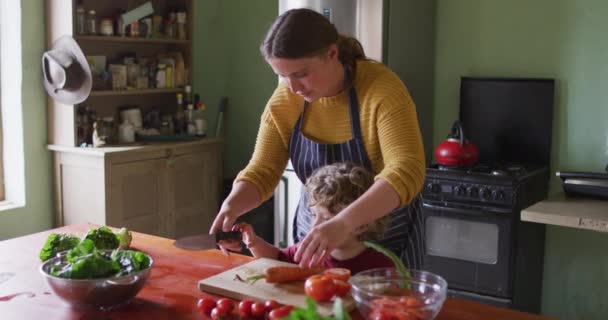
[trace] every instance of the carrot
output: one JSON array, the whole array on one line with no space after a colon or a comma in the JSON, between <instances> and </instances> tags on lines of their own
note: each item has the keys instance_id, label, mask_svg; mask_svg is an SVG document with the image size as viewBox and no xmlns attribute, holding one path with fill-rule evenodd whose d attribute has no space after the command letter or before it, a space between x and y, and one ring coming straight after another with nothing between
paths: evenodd
<instances>
[{"instance_id":1,"label":"carrot","mask_svg":"<svg viewBox=\"0 0 608 320\"><path fill-rule=\"evenodd\" d=\"M268 283L282 283L294 281L303 280L313 275L323 272L323 268L319 267L311 268L302 268L295 266L276 266L265 269L265 278Z\"/></svg>"}]
</instances>

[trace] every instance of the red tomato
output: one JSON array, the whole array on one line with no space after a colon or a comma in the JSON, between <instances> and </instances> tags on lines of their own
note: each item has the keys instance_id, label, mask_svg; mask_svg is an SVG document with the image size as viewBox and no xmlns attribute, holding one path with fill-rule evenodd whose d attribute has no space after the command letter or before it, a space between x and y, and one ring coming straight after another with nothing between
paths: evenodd
<instances>
[{"instance_id":1,"label":"red tomato","mask_svg":"<svg viewBox=\"0 0 608 320\"><path fill-rule=\"evenodd\" d=\"M198 300L197 305L197 309L201 311L205 314L209 316L211 314L212 310L212 309L216 307L216 301L210 298L202 298Z\"/></svg>"},{"instance_id":2,"label":"red tomato","mask_svg":"<svg viewBox=\"0 0 608 320\"><path fill-rule=\"evenodd\" d=\"M342 297L349 293L351 289L351 284L345 281L341 280L334 279L333 282L335 286L335 295Z\"/></svg>"},{"instance_id":3,"label":"red tomato","mask_svg":"<svg viewBox=\"0 0 608 320\"><path fill-rule=\"evenodd\" d=\"M224 318L230 314L230 312L226 309L218 307L214 307L216 308L213 308L210 315L212 320L219 320Z\"/></svg>"},{"instance_id":4,"label":"red tomato","mask_svg":"<svg viewBox=\"0 0 608 320\"><path fill-rule=\"evenodd\" d=\"M265 315L266 310L265 305L263 302L256 302L252 304L251 309L251 316L257 319L263 319Z\"/></svg>"},{"instance_id":5,"label":"red tomato","mask_svg":"<svg viewBox=\"0 0 608 320\"><path fill-rule=\"evenodd\" d=\"M291 311L294 307L290 305L286 305L272 310L269 314L269 320L277 320L285 318L289 315Z\"/></svg>"},{"instance_id":6,"label":"red tomato","mask_svg":"<svg viewBox=\"0 0 608 320\"><path fill-rule=\"evenodd\" d=\"M331 269L326 269L323 274L323 275L332 279L347 281L349 280L351 275L351 271L349 269L343 268L329 268Z\"/></svg>"},{"instance_id":7,"label":"red tomato","mask_svg":"<svg viewBox=\"0 0 608 320\"><path fill-rule=\"evenodd\" d=\"M273 300L269 300L265 301L265 307L266 313L268 313L275 309L280 307L281 306L277 301Z\"/></svg>"},{"instance_id":8,"label":"red tomato","mask_svg":"<svg viewBox=\"0 0 608 320\"><path fill-rule=\"evenodd\" d=\"M312 276L306 280L305 285L305 290L306 294L316 301L319 302L325 302L330 301L335 294L335 286L332 279L328 278L324 276Z\"/></svg>"},{"instance_id":9,"label":"red tomato","mask_svg":"<svg viewBox=\"0 0 608 320\"><path fill-rule=\"evenodd\" d=\"M398 318L390 312L386 310L378 309L373 309L370 313L368 318L371 320L398 320Z\"/></svg>"},{"instance_id":10,"label":"red tomato","mask_svg":"<svg viewBox=\"0 0 608 320\"><path fill-rule=\"evenodd\" d=\"M409 308L416 308L424 306L424 302L418 298L414 297L408 297L406 298L405 299L405 305ZM400 299L403 301L404 299L405 298Z\"/></svg>"},{"instance_id":11,"label":"red tomato","mask_svg":"<svg viewBox=\"0 0 608 320\"><path fill-rule=\"evenodd\" d=\"M243 317L247 317L251 316L252 306L252 305L254 302L250 300L243 300L238 304L239 314Z\"/></svg>"},{"instance_id":12,"label":"red tomato","mask_svg":"<svg viewBox=\"0 0 608 320\"><path fill-rule=\"evenodd\" d=\"M222 298L217 301L217 307L220 308L227 310L229 314L234 308L234 301L228 298Z\"/></svg>"}]
</instances>

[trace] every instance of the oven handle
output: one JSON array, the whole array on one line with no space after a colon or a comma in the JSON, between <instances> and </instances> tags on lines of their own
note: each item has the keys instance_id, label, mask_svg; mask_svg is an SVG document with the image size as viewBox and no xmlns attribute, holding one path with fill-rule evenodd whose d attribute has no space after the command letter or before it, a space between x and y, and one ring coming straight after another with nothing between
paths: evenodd
<instances>
[{"instance_id":1,"label":"oven handle","mask_svg":"<svg viewBox=\"0 0 608 320\"><path fill-rule=\"evenodd\" d=\"M288 220L289 215L288 213L289 209L289 205L288 203L289 199L289 195L288 180L285 176L281 176L280 180L283 182L284 188L284 218L283 216L284 223L282 227L281 225L280 232L280 237L279 248L286 248L288 244L288 228L289 218Z\"/></svg>"},{"instance_id":2,"label":"oven handle","mask_svg":"<svg viewBox=\"0 0 608 320\"><path fill-rule=\"evenodd\" d=\"M511 215L513 210L502 210L498 209L490 210L471 210L473 209L452 205L448 206L442 205L436 205L427 203L423 203L423 207L431 209L447 211L459 213L462 213L473 216L479 216L484 215L484 211L492 211L490 212L506 215Z\"/></svg>"}]
</instances>

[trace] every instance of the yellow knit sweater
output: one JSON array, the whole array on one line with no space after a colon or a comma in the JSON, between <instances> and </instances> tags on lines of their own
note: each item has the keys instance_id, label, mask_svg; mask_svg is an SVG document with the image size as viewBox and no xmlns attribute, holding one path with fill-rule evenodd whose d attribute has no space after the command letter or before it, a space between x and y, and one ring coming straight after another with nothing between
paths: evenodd
<instances>
[{"instance_id":1,"label":"yellow knit sweater","mask_svg":"<svg viewBox=\"0 0 608 320\"><path fill-rule=\"evenodd\" d=\"M393 186L400 196L402 205L408 204L422 188L425 172L425 160L421 136L414 104L405 86L395 74L382 64L370 61L359 61L354 82L359 104L361 126L365 149L377 179L383 179ZM266 106L261 118L261 123L253 155L247 167L238 174L236 181L249 181L255 185L264 201L271 196L288 161L288 144L292 131L303 108L303 98L291 92L285 84L281 83L276 89ZM309 138L321 143L341 143L352 138L348 105L348 90L344 91L336 96L321 98L309 105L303 121L302 132Z\"/></svg>"}]
</instances>

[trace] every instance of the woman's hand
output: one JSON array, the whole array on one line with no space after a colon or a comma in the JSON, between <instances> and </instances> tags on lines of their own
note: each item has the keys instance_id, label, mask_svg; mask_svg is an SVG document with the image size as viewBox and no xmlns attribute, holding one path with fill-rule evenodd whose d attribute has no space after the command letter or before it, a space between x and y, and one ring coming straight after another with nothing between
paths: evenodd
<instances>
[{"instance_id":1,"label":"woman's hand","mask_svg":"<svg viewBox=\"0 0 608 320\"><path fill-rule=\"evenodd\" d=\"M300 267L312 267L321 265L324 260L328 258L330 254L334 249L342 244L348 239L350 232L347 225L339 217L335 217L318 225L311 229L304 239L300 241L294 260L299 263Z\"/></svg>"},{"instance_id":2,"label":"woman's hand","mask_svg":"<svg viewBox=\"0 0 608 320\"><path fill-rule=\"evenodd\" d=\"M219 231L230 231L237 219L238 215L233 213L229 208L225 208L225 206L222 206L211 227L208 234L213 234ZM220 249L224 254L228 255L230 251L241 252L241 247L240 242L234 241L230 242L226 242L218 243Z\"/></svg>"}]
</instances>

